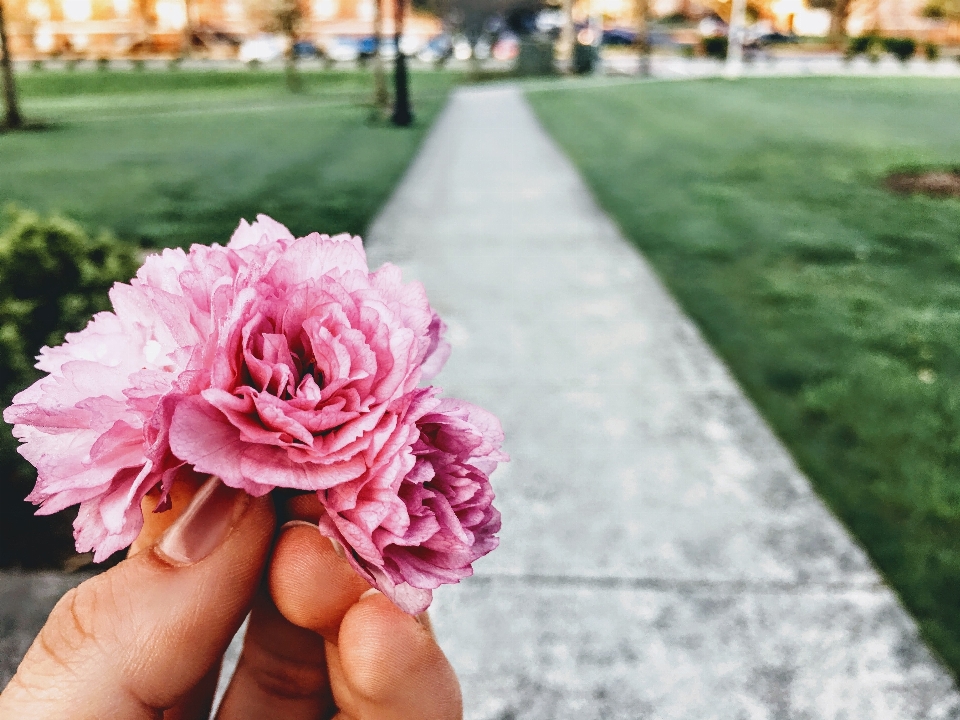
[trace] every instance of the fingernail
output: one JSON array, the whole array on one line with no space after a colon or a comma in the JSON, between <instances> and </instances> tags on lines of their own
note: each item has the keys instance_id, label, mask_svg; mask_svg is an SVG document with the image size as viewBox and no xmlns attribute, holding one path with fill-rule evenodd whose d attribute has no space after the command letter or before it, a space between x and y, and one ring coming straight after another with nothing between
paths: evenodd
<instances>
[{"instance_id":1,"label":"fingernail","mask_svg":"<svg viewBox=\"0 0 960 720\"><path fill-rule=\"evenodd\" d=\"M328 538L330 541L336 554L342 559L346 560L346 554L344 548L340 542L333 538Z\"/></svg>"},{"instance_id":2,"label":"fingernail","mask_svg":"<svg viewBox=\"0 0 960 720\"><path fill-rule=\"evenodd\" d=\"M228 487L216 477L211 477L200 489L185 511L164 534L155 549L171 562L178 565L192 565L204 559L223 543L249 502L249 496L243 491Z\"/></svg>"},{"instance_id":3,"label":"fingernail","mask_svg":"<svg viewBox=\"0 0 960 720\"><path fill-rule=\"evenodd\" d=\"M313 528L314 530L318 530L318 526L314 523L302 520L290 520L283 524L280 529L281 533L287 529L293 527L301 526Z\"/></svg>"},{"instance_id":4,"label":"fingernail","mask_svg":"<svg viewBox=\"0 0 960 720\"><path fill-rule=\"evenodd\" d=\"M362 600L368 597L376 595L382 595L381 591L375 588L371 588L363 593L358 600Z\"/></svg>"},{"instance_id":5,"label":"fingernail","mask_svg":"<svg viewBox=\"0 0 960 720\"><path fill-rule=\"evenodd\" d=\"M290 520L281 527L281 533L288 528L292 527L303 526L312 528L315 530L319 531L319 528L317 524L302 520ZM342 544L335 539L324 536L329 540L336 554L342 559L346 559L346 554Z\"/></svg>"}]
</instances>

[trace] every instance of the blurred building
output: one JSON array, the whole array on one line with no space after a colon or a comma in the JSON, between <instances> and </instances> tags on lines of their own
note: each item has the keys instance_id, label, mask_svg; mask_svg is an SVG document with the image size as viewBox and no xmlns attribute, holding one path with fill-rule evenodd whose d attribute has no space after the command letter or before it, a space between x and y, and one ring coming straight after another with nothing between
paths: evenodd
<instances>
[{"instance_id":1,"label":"blurred building","mask_svg":"<svg viewBox=\"0 0 960 720\"><path fill-rule=\"evenodd\" d=\"M273 24L271 0L5 0L13 53L19 59L58 56L91 58L165 55L178 55L188 50L193 54L218 58L235 57L241 44L270 30ZM376 0L300 0L301 20L297 39L315 43L322 48L336 38L362 38L372 36ZM415 12L406 18L405 34L410 36L411 46L421 45L442 30L441 21L427 14ZM382 0L384 34L393 34L394 0Z\"/></svg>"},{"instance_id":2,"label":"blurred building","mask_svg":"<svg viewBox=\"0 0 960 720\"><path fill-rule=\"evenodd\" d=\"M955 40L958 28L950 26L947 22L923 17L923 11L929 0L853 0L848 25L849 34L856 35L876 29L887 35L909 35L920 39ZM826 36L830 26L830 14L828 10L809 7L805 0L747 0L751 9L770 30L808 36ZM651 14L656 18L683 17L695 20L710 16L718 16L726 22L730 12L731 0L649 0ZM637 0L579 0L576 7L579 18L585 18L589 15L602 15L605 26L636 27Z\"/></svg>"}]
</instances>

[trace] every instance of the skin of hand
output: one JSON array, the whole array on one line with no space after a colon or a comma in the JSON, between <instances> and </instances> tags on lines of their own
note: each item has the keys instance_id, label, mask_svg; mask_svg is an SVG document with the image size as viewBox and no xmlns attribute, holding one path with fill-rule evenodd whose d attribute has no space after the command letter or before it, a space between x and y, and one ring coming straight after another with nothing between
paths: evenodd
<instances>
[{"instance_id":1,"label":"skin of hand","mask_svg":"<svg viewBox=\"0 0 960 720\"><path fill-rule=\"evenodd\" d=\"M146 524L126 560L69 591L58 603L0 699L0 720L207 719L224 650L249 612L250 619L239 663L216 716L218 720L461 720L462 704L457 676L437 644L426 615L415 618L402 612L353 572L340 549L315 528L320 509L314 495L299 495L280 504L281 528L272 498L253 498L212 479L199 487L179 486L173 495L171 511L155 514L156 496L144 499Z\"/></svg>"}]
</instances>

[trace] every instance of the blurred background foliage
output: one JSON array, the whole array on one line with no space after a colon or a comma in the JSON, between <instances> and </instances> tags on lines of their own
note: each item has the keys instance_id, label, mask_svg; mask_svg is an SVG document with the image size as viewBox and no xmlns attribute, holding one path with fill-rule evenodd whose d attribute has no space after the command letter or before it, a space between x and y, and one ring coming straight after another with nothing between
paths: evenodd
<instances>
[{"instance_id":1,"label":"blurred background foliage","mask_svg":"<svg viewBox=\"0 0 960 720\"><path fill-rule=\"evenodd\" d=\"M43 216L8 206L0 220L0 404L6 408L15 394L43 375L33 367L39 347L61 344L66 333L82 329L94 313L111 308L107 293L116 281L129 281L140 264L135 249L105 232L93 237L76 224L60 216ZM72 553L69 513L45 518L33 518L33 507L22 501L35 482L35 469L16 454L17 442L9 432L0 433L0 527L0 566L61 566Z\"/></svg>"}]
</instances>

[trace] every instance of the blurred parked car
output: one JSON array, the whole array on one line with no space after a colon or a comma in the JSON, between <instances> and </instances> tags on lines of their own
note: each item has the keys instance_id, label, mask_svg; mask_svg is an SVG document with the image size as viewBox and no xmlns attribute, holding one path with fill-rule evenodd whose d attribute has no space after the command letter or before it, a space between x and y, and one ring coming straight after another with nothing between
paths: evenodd
<instances>
[{"instance_id":1,"label":"blurred parked car","mask_svg":"<svg viewBox=\"0 0 960 720\"><path fill-rule=\"evenodd\" d=\"M311 41L298 41L292 45L292 53L295 58L302 59L308 59L318 57L322 55L322 51Z\"/></svg>"},{"instance_id":2,"label":"blurred parked car","mask_svg":"<svg viewBox=\"0 0 960 720\"><path fill-rule=\"evenodd\" d=\"M395 38L391 36L382 36L379 45L379 56L386 60L393 60L397 55L397 48ZM376 50L377 45L374 35L358 39L357 44L360 59L365 60L372 58ZM421 48L421 42L418 38L405 35L401 39L401 45L405 55L416 55Z\"/></svg>"},{"instance_id":3,"label":"blurred parked car","mask_svg":"<svg viewBox=\"0 0 960 720\"><path fill-rule=\"evenodd\" d=\"M602 31L602 37L601 41L604 46L633 46L636 42L637 35L636 31L620 28L615 28Z\"/></svg>"},{"instance_id":4,"label":"blurred parked car","mask_svg":"<svg viewBox=\"0 0 960 720\"><path fill-rule=\"evenodd\" d=\"M347 36L337 36L329 40L325 48L325 54L331 60L337 62L355 62L360 56L360 52L359 41L355 38Z\"/></svg>"},{"instance_id":5,"label":"blurred parked car","mask_svg":"<svg viewBox=\"0 0 960 720\"><path fill-rule=\"evenodd\" d=\"M420 36L409 33L402 35L400 42L400 49L407 57L417 55L424 45L424 39Z\"/></svg>"},{"instance_id":6,"label":"blurred parked car","mask_svg":"<svg viewBox=\"0 0 960 720\"><path fill-rule=\"evenodd\" d=\"M453 52L453 45L450 36L445 34L441 34L430 39L419 52L417 56L421 61L428 62L440 62L450 57Z\"/></svg>"},{"instance_id":7,"label":"blurred parked car","mask_svg":"<svg viewBox=\"0 0 960 720\"><path fill-rule=\"evenodd\" d=\"M373 36L368 36L356 40L358 54L359 58L365 60L373 57L377 47L376 38Z\"/></svg>"},{"instance_id":8,"label":"blurred parked car","mask_svg":"<svg viewBox=\"0 0 960 720\"><path fill-rule=\"evenodd\" d=\"M492 55L494 59L502 61L507 61L516 59L519 54L519 50L520 46L518 37L514 34L510 32L503 32L498 38L492 49Z\"/></svg>"},{"instance_id":9,"label":"blurred parked car","mask_svg":"<svg viewBox=\"0 0 960 720\"><path fill-rule=\"evenodd\" d=\"M468 40L463 36L457 36L453 42L453 55L455 59L463 61L464 60L469 60L473 54L473 50Z\"/></svg>"},{"instance_id":10,"label":"blurred parked car","mask_svg":"<svg viewBox=\"0 0 960 720\"><path fill-rule=\"evenodd\" d=\"M486 60L490 58L492 50L490 40L482 36L475 44L473 48L473 53L477 60Z\"/></svg>"},{"instance_id":11,"label":"blurred parked car","mask_svg":"<svg viewBox=\"0 0 960 720\"><path fill-rule=\"evenodd\" d=\"M392 60L396 58L397 54L397 46L394 38L388 38L386 37L381 40L379 52L380 57L385 60Z\"/></svg>"},{"instance_id":12,"label":"blurred parked car","mask_svg":"<svg viewBox=\"0 0 960 720\"><path fill-rule=\"evenodd\" d=\"M799 43L798 37L793 34L786 34L775 31L773 32L765 33L758 36L753 42L760 47L766 47L771 45L784 44L795 44Z\"/></svg>"},{"instance_id":13,"label":"blurred parked car","mask_svg":"<svg viewBox=\"0 0 960 720\"><path fill-rule=\"evenodd\" d=\"M229 57L236 53L243 42L234 35L212 28L200 26L193 31L190 36L190 43L192 51L206 54L212 57ZM120 45L117 49L127 50L132 42L124 46Z\"/></svg>"},{"instance_id":14,"label":"blurred parked car","mask_svg":"<svg viewBox=\"0 0 960 720\"><path fill-rule=\"evenodd\" d=\"M283 56L287 46L286 38L278 35L259 35L241 42L238 52L238 58L244 62L268 62L279 59Z\"/></svg>"},{"instance_id":15,"label":"blurred parked car","mask_svg":"<svg viewBox=\"0 0 960 720\"><path fill-rule=\"evenodd\" d=\"M538 13L536 17L536 29L542 33L559 32L563 27L565 20L562 9L556 8L545 8Z\"/></svg>"},{"instance_id":16,"label":"blurred parked car","mask_svg":"<svg viewBox=\"0 0 960 720\"><path fill-rule=\"evenodd\" d=\"M621 28L613 28L611 29L603 30L601 37L601 44L605 46L632 46L636 44L637 40L637 32L631 29ZM675 42L669 33L655 30L650 30L648 34L648 41L651 46L657 47L674 45Z\"/></svg>"}]
</instances>

